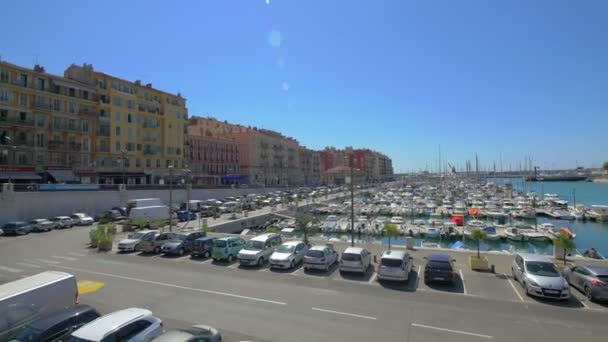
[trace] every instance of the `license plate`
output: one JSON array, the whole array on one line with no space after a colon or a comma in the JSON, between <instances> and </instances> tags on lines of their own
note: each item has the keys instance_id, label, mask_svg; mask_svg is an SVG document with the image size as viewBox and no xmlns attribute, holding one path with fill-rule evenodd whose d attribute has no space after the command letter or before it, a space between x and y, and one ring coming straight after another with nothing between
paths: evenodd
<instances>
[{"instance_id":1,"label":"license plate","mask_svg":"<svg viewBox=\"0 0 608 342\"><path fill-rule=\"evenodd\" d=\"M556 290L545 290L546 293L551 294L557 294L560 292Z\"/></svg>"},{"instance_id":2,"label":"license plate","mask_svg":"<svg viewBox=\"0 0 608 342\"><path fill-rule=\"evenodd\" d=\"M434 277L433 280L438 280L442 281L446 279L442 277Z\"/></svg>"}]
</instances>

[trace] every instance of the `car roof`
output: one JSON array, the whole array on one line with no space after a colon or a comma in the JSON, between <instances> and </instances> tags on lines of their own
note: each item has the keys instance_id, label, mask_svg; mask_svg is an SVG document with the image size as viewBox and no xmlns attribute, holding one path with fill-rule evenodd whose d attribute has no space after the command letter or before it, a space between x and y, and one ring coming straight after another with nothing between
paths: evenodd
<instances>
[{"instance_id":1,"label":"car roof","mask_svg":"<svg viewBox=\"0 0 608 342\"><path fill-rule=\"evenodd\" d=\"M96 311L93 307L86 305L82 304L75 307L73 307L57 312L28 324L28 326L33 328L37 330L43 331L55 325L72 317L77 316L90 311Z\"/></svg>"},{"instance_id":2,"label":"car roof","mask_svg":"<svg viewBox=\"0 0 608 342\"><path fill-rule=\"evenodd\" d=\"M198 238L194 241L202 241L200 242L210 240L214 240L217 238L211 237L202 237Z\"/></svg>"},{"instance_id":3,"label":"car roof","mask_svg":"<svg viewBox=\"0 0 608 342\"><path fill-rule=\"evenodd\" d=\"M526 253L518 253L518 255L522 257L524 261L530 261L547 262L551 262L551 261L547 256L538 254Z\"/></svg>"},{"instance_id":4,"label":"car roof","mask_svg":"<svg viewBox=\"0 0 608 342\"><path fill-rule=\"evenodd\" d=\"M407 254L405 251L395 250L384 251L381 258L392 259L398 259L400 260L405 258Z\"/></svg>"},{"instance_id":5,"label":"car roof","mask_svg":"<svg viewBox=\"0 0 608 342\"><path fill-rule=\"evenodd\" d=\"M218 240L227 241L240 239L241 238L230 236L228 237L222 237L215 240Z\"/></svg>"},{"instance_id":6,"label":"car roof","mask_svg":"<svg viewBox=\"0 0 608 342\"><path fill-rule=\"evenodd\" d=\"M364 249L365 248L357 247L349 247L345 249L344 253L361 254Z\"/></svg>"},{"instance_id":7,"label":"car roof","mask_svg":"<svg viewBox=\"0 0 608 342\"><path fill-rule=\"evenodd\" d=\"M442 262L450 262L451 260L450 256L446 254L432 254L427 257L428 262L429 261Z\"/></svg>"},{"instance_id":8,"label":"car roof","mask_svg":"<svg viewBox=\"0 0 608 342\"><path fill-rule=\"evenodd\" d=\"M324 250L329 247L325 245L315 245L308 249L311 250L320 250L320 251Z\"/></svg>"},{"instance_id":9,"label":"car roof","mask_svg":"<svg viewBox=\"0 0 608 342\"><path fill-rule=\"evenodd\" d=\"M581 265L583 266L590 270L594 273L598 275L608 275L608 266L604 265L592 264L584 264L586 265Z\"/></svg>"},{"instance_id":10,"label":"car roof","mask_svg":"<svg viewBox=\"0 0 608 342\"><path fill-rule=\"evenodd\" d=\"M183 341L187 341L191 338L196 336L191 333L186 331L178 330L170 330L159 336L153 339L152 341L159 342L168 342Z\"/></svg>"},{"instance_id":11,"label":"car roof","mask_svg":"<svg viewBox=\"0 0 608 342\"><path fill-rule=\"evenodd\" d=\"M277 233L267 233L257 236L253 237L250 241L264 241L270 238L277 237L278 237L281 235Z\"/></svg>"},{"instance_id":12,"label":"car roof","mask_svg":"<svg viewBox=\"0 0 608 342\"><path fill-rule=\"evenodd\" d=\"M297 246L297 245L302 243L302 241L286 241L288 242L284 242L283 245L296 246Z\"/></svg>"},{"instance_id":13,"label":"car roof","mask_svg":"<svg viewBox=\"0 0 608 342\"><path fill-rule=\"evenodd\" d=\"M148 310L139 308L130 308L128 309L120 310L101 317L89 323L72 333L73 336L84 339L94 341L100 341L108 333L128 323L141 318L152 315L152 312Z\"/></svg>"}]
</instances>

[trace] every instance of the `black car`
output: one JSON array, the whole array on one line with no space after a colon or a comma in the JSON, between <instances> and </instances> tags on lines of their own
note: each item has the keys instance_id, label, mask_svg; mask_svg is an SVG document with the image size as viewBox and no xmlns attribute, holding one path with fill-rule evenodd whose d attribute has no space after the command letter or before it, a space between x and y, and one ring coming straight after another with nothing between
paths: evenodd
<instances>
[{"instance_id":1,"label":"black car","mask_svg":"<svg viewBox=\"0 0 608 342\"><path fill-rule=\"evenodd\" d=\"M443 254L432 254L425 258L427 261L424 271L424 283L438 282L454 285L455 281L454 265L453 264L454 260L449 255Z\"/></svg>"},{"instance_id":2,"label":"black car","mask_svg":"<svg viewBox=\"0 0 608 342\"><path fill-rule=\"evenodd\" d=\"M15 222L10 222L1 227L2 230L4 235L22 235L29 234L32 230L32 226L28 223L21 221L13 221Z\"/></svg>"},{"instance_id":3,"label":"black car","mask_svg":"<svg viewBox=\"0 0 608 342\"><path fill-rule=\"evenodd\" d=\"M184 232L176 233L170 240L166 242L162 245L161 250L165 254L172 254L183 255L192 251L194 245L194 241L198 239L206 236L206 232L196 231L191 231L189 232Z\"/></svg>"},{"instance_id":4,"label":"black car","mask_svg":"<svg viewBox=\"0 0 608 342\"><path fill-rule=\"evenodd\" d=\"M101 316L94 308L87 305L79 305L70 309L64 310L34 321L26 325L13 334L9 340L22 341L43 341L45 342L58 341L63 339L82 326Z\"/></svg>"},{"instance_id":5,"label":"black car","mask_svg":"<svg viewBox=\"0 0 608 342\"><path fill-rule=\"evenodd\" d=\"M216 238L208 237L203 237L195 240L191 252L191 256L196 257L202 256L205 258L210 258L213 246L213 242Z\"/></svg>"}]
</instances>

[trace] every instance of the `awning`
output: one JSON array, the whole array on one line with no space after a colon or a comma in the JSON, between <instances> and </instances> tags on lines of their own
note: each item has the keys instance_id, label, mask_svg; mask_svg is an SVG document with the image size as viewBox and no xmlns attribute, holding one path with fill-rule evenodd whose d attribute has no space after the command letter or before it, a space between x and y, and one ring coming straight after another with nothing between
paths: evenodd
<instances>
[{"instance_id":1,"label":"awning","mask_svg":"<svg viewBox=\"0 0 608 342\"><path fill-rule=\"evenodd\" d=\"M138 172L128 172L124 173L120 172L99 172L98 175L102 177L117 177L119 178L124 176L129 177L144 177L148 175L146 173Z\"/></svg>"},{"instance_id":2,"label":"awning","mask_svg":"<svg viewBox=\"0 0 608 342\"><path fill-rule=\"evenodd\" d=\"M41 180L42 178L37 174L33 172L0 172L0 179L13 180Z\"/></svg>"},{"instance_id":3,"label":"awning","mask_svg":"<svg viewBox=\"0 0 608 342\"><path fill-rule=\"evenodd\" d=\"M48 173L53 177L56 182L69 182L76 181L76 176L72 170L47 170Z\"/></svg>"}]
</instances>

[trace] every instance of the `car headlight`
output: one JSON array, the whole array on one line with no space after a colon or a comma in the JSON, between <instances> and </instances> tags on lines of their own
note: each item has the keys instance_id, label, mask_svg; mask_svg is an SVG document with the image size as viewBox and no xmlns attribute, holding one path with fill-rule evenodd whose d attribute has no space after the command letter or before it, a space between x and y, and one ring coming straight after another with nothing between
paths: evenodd
<instances>
[{"instance_id":1,"label":"car headlight","mask_svg":"<svg viewBox=\"0 0 608 342\"><path fill-rule=\"evenodd\" d=\"M531 278L529 277L528 276L527 280L530 285L534 286L539 287L539 284Z\"/></svg>"},{"instance_id":2,"label":"car headlight","mask_svg":"<svg viewBox=\"0 0 608 342\"><path fill-rule=\"evenodd\" d=\"M566 290L570 289L569 288L569 285L565 280L564 282L563 289Z\"/></svg>"}]
</instances>

